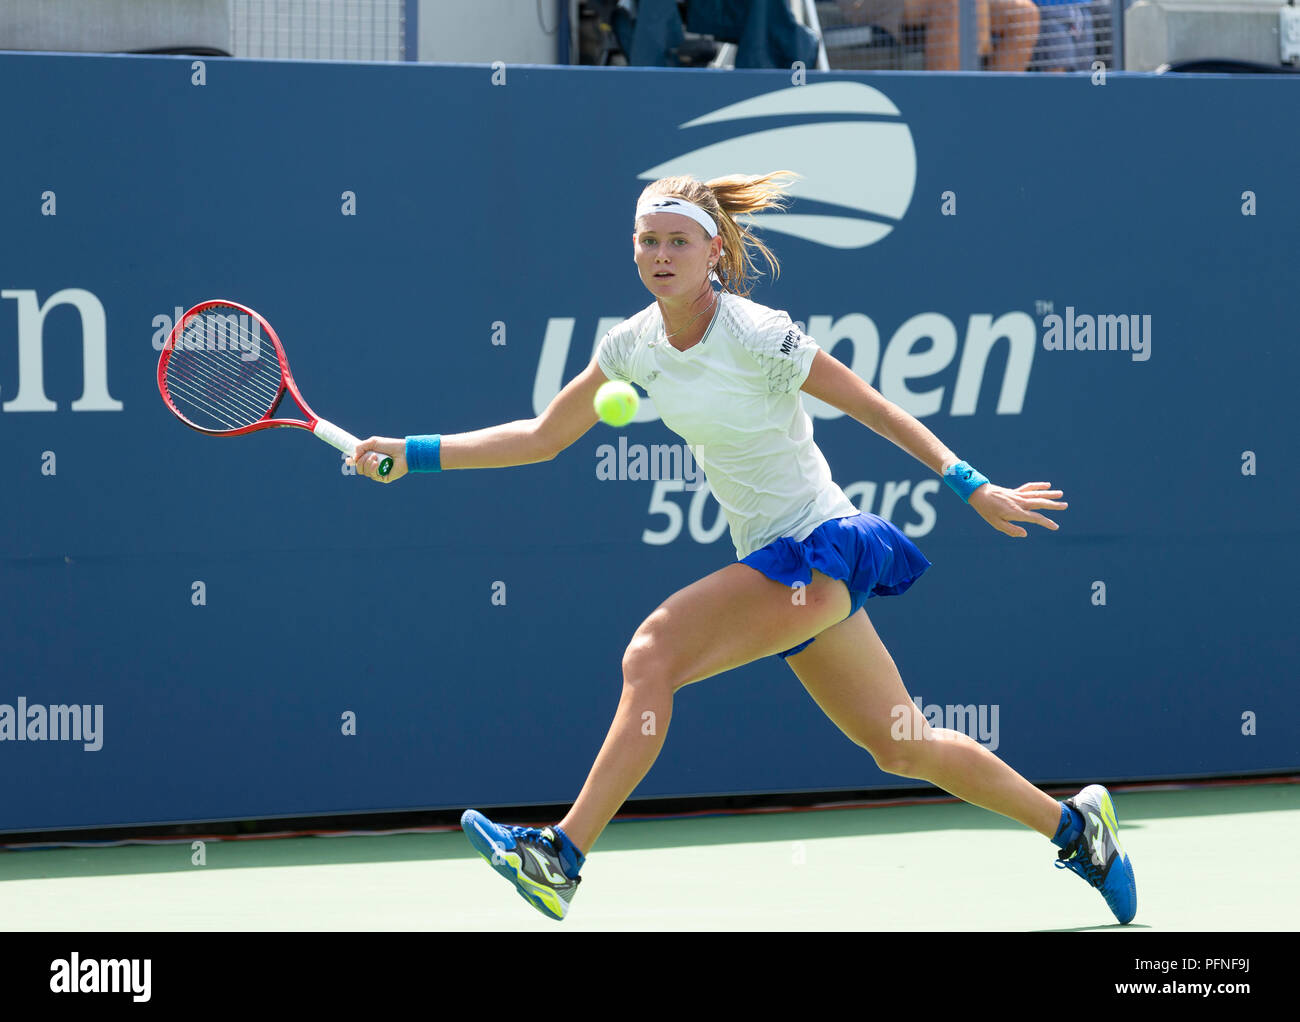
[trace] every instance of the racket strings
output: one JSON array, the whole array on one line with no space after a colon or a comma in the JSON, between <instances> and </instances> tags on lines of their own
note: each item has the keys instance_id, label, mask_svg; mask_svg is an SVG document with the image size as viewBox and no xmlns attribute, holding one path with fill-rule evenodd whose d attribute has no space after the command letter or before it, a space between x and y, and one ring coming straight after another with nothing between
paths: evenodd
<instances>
[{"instance_id":1,"label":"racket strings","mask_svg":"<svg viewBox=\"0 0 1300 1022\"><path fill-rule=\"evenodd\" d=\"M185 324L168 360L164 378L170 396L175 403L186 405L181 411L199 428L217 431L242 428L258 421L269 413L280 396L282 383L281 367L271 338L257 336L243 326L246 314L228 307L214 306Z\"/></svg>"},{"instance_id":2,"label":"racket strings","mask_svg":"<svg viewBox=\"0 0 1300 1022\"><path fill-rule=\"evenodd\" d=\"M252 424L264 416L273 404L276 391L268 393L262 388L246 383L245 390L238 389L241 381L229 373L217 373L194 362L182 361L174 372L168 371L168 386L174 397L185 401L195 412L208 416L229 428L236 428ZM207 428L207 423L197 422Z\"/></svg>"},{"instance_id":3,"label":"racket strings","mask_svg":"<svg viewBox=\"0 0 1300 1022\"><path fill-rule=\"evenodd\" d=\"M180 367L176 379L178 383L189 383L207 388L206 392L200 393L190 390L190 394L201 400L205 398L238 418L252 414L254 422L270 409L278 393L278 376L274 388L267 388L264 381L247 380L247 393L232 389L232 383L237 385L240 381L228 372L220 374L210 365L196 362Z\"/></svg>"},{"instance_id":4,"label":"racket strings","mask_svg":"<svg viewBox=\"0 0 1300 1022\"><path fill-rule=\"evenodd\" d=\"M180 409L186 413L186 417L207 429L213 429L220 427L231 430L237 429L257 421L260 416L249 417L246 413L215 401L210 396L192 391L177 381L172 381L169 385L169 391L176 404L185 406Z\"/></svg>"}]
</instances>

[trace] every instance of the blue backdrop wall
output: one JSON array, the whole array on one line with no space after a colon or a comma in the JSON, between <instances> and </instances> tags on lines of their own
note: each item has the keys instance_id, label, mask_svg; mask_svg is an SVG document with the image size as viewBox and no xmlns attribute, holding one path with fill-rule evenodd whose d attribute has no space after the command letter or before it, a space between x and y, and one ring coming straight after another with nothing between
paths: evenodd
<instances>
[{"instance_id":1,"label":"blue backdrop wall","mask_svg":"<svg viewBox=\"0 0 1300 1022\"><path fill-rule=\"evenodd\" d=\"M534 416L586 362L604 330L651 303L631 261L632 208L645 182L669 174L800 172L790 211L757 222L783 264L751 297L789 312L811 335L1000 484L1047 480L1067 491L1060 531L1013 540L993 531L919 463L854 421L805 397L821 447L849 496L905 528L935 565L906 596L867 605L911 692L926 708L974 707L970 731L1038 783L1296 769L1297 557L1295 251L1300 114L1286 79L854 74L401 66L0 54L5 150L0 165L0 701L0 830L569 801L578 792L619 700L621 653L638 624L668 594L735 558L712 498L677 481L599 478L601 445L675 443L649 403L622 434L601 425L549 464L412 477L385 488L347 475L337 452L295 430L220 442L182 428L159 400L154 367L174 311L219 296L255 307L279 332L308 401L354 434L452 433ZM679 692L667 745L637 797L899 786L822 715L785 665L774 656ZM1118 315L1143 332L1139 350L1056 349ZM78 737L67 713L49 707L90 707ZM599 579L616 566L631 582L610 590Z\"/></svg>"}]
</instances>

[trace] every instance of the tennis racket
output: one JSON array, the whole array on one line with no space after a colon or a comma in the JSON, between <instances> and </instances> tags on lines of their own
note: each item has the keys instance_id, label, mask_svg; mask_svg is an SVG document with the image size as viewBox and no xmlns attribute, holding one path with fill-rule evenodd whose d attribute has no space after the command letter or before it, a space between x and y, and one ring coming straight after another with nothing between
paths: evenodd
<instances>
[{"instance_id":1,"label":"tennis racket","mask_svg":"<svg viewBox=\"0 0 1300 1022\"><path fill-rule=\"evenodd\" d=\"M361 440L327 420L318 417L305 402L293 378L283 346L269 323L254 310L227 300L209 300L190 308L173 328L162 351L157 370L158 385L165 404L186 426L210 436L237 436L272 428L293 427L307 430L335 448L351 455ZM304 419L273 417L287 391L303 414ZM379 476L386 476L392 468L392 457L384 457L378 465Z\"/></svg>"}]
</instances>

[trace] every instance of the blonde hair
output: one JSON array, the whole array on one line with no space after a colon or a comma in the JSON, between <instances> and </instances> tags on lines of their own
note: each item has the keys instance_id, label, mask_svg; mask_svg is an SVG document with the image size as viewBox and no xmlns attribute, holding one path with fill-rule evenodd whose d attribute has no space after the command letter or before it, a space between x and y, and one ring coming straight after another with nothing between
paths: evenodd
<instances>
[{"instance_id":1,"label":"blonde hair","mask_svg":"<svg viewBox=\"0 0 1300 1022\"><path fill-rule=\"evenodd\" d=\"M728 175L703 183L690 176L676 176L655 180L643 190L641 197L668 196L685 199L701 207L715 220L723 245L723 252L714 269L723 289L748 298L753 280L759 273L751 249L765 258L775 277L779 277L779 264L771 250L749 230L738 223L733 217L769 209L783 210L789 182L779 182L778 178L794 179L801 176L792 171L777 171L762 175Z\"/></svg>"}]
</instances>

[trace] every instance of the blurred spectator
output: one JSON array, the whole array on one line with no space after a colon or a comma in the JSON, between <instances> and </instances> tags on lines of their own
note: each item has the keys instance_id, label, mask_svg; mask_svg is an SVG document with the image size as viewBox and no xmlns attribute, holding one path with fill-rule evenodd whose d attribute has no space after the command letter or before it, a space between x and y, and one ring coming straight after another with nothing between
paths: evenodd
<instances>
[{"instance_id":1,"label":"blurred spectator","mask_svg":"<svg viewBox=\"0 0 1300 1022\"><path fill-rule=\"evenodd\" d=\"M816 67L820 45L817 35L794 19L788 0L686 0L686 27L692 32L710 36L719 41L737 44L735 68L789 68L798 60L807 68Z\"/></svg>"},{"instance_id":2,"label":"blurred spectator","mask_svg":"<svg viewBox=\"0 0 1300 1022\"><path fill-rule=\"evenodd\" d=\"M678 66L676 51L684 40L682 20L675 0L619 0L611 17L614 31L630 65L639 66Z\"/></svg>"},{"instance_id":3,"label":"blurred spectator","mask_svg":"<svg viewBox=\"0 0 1300 1022\"><path fill-rule=\"evenodd\" d=\"M736 43L736 68L790 67L798 60L810 68L816 65L819 41L813 32L796 21L786 0L641 0L592 0L598 21L609 24L630 65L672 67L705 65L716 55L718 43ZM686 38L685 31L706 38Z\"/></svg>"},{"instance_id":4,"label":"blurred spectator","mask_svg":"<svg viewBox=\"0 0 1300 1022\"><path fill-rule=\"evenodd\" d=\"M991 18L991 33L995 41L990 55L987 49L981 51L981 55L990 56L987 66L989 70L1002 71L1024 71L1028 69L1040 31L1040 10L1034 0L988 0Z\"/></svg>"},{"instance_id":5,"label":"blurred spectator","mask_svg":"<svg viewBox=\"0 0 1300 1022\"><path fill-rule=\"evenodd\" d=\"M1090 70L1092 63L1097 57L1096 27L1091 3L1073 3L1062 0L1038 0L1041 18L1038 41L1033 58L1033 65L1036 70L1052 72L1081 71Z\"/></svg>"},{"instance_id":6,"label":"blurred spectator","mask_svg":"<svg viewBox=\"0 0 1300 1022\"><path fill-rule=\"evenodd\" d=\"M927 70L960 70L960 41L959 34L960 0L835 0L848 24L879 26L901 43L904 27L925 27L925 66ZM977 51L990 71L1023 71L1028 68L1039 33L1039 9L1033 0L975 0Z\"/></svg>"}]
</instances>

